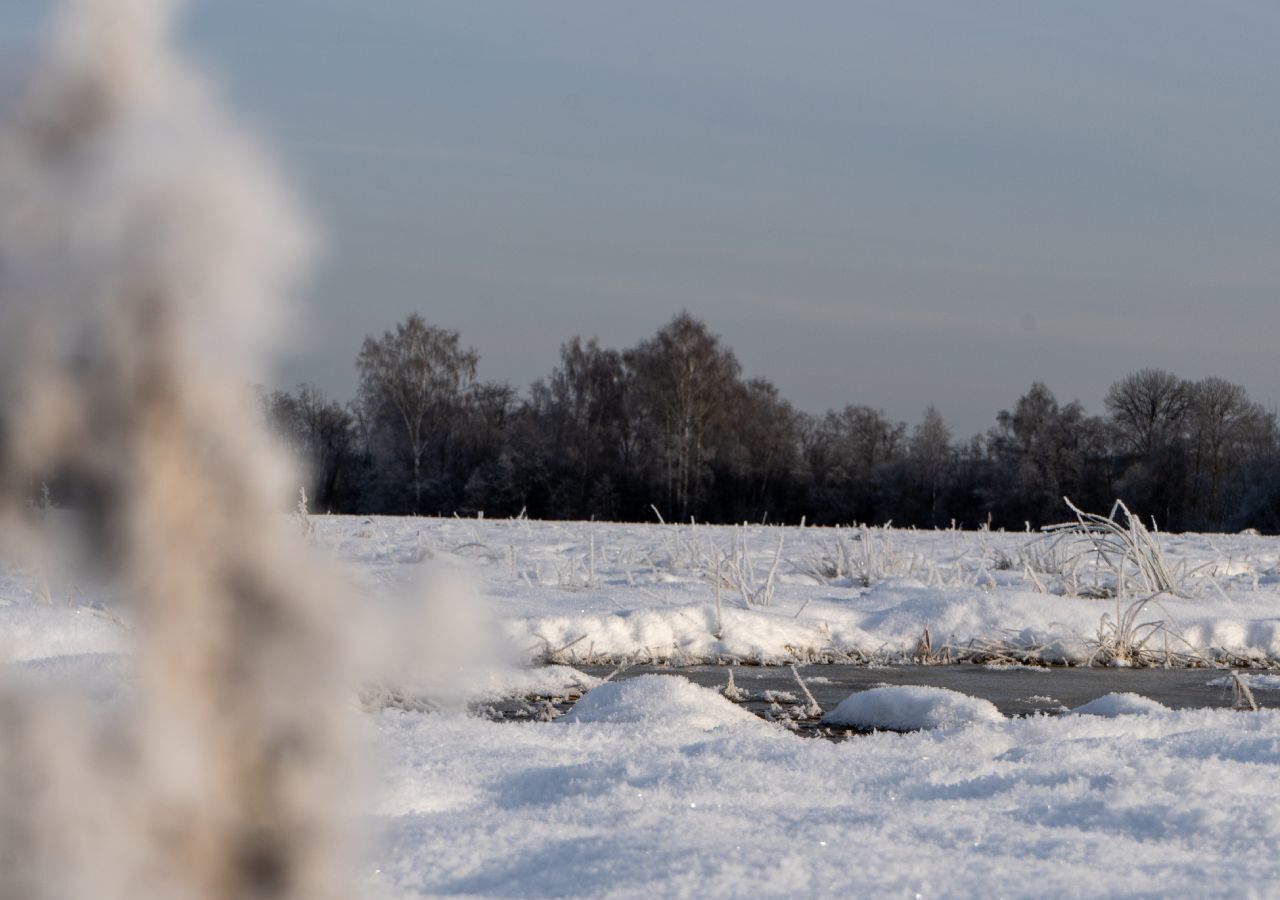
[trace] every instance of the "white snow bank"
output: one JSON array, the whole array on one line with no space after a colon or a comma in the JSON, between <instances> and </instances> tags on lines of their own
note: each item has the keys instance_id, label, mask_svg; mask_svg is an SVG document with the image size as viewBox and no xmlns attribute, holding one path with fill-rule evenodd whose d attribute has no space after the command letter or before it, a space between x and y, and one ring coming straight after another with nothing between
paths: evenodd
<instances>
[{"instance_id":1,"label":"white snow bank","mask_svg":"<svg viewBox=\"0 0 1280 900\"><path fill-rule=\"evenodd\" d=\"M926 686L884 686L856 693L848 697L823 717L823 723L866 729L886 729L902 731L912 731L999 721L1005 718L991 702L948 689Z\"/></svg>"},{"instance_id":2,"label":"white snow bank","mask_svg":"<svg viewBox=\"0 0 1280 900\"><path fill-rule=\"evenodd\" d=\"M1072 710L1072 713L1110 718L1128 715L1138 715L1168 712L1168 708L1157 701L1135 693L1125 692L1107 694Z\"/></svg>"},{"instance_id":3,"label":"white snow bank","mask_svg":"<svg viewBox=\"0 0 1280 900\"><path fill-rule=\"evenodd\" d=\"M571 723L603 723L654 726L674 726L705 731L724 726L765 723L712 690L694 684L680 676L644 675L634 678L602 684L588 693L562 720Z\"/></svg>"}]
</instances>

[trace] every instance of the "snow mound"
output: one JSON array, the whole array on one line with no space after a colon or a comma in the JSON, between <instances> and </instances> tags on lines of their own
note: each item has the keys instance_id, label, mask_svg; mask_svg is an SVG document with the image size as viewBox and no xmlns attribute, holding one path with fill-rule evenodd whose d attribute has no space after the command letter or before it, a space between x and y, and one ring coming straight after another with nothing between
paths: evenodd
<instances>
[{"instance_id":1,"label":"snow mound","mask_svg":"<svg viewBox=\"0 0 1280 900\"><path fill-rule=\"evenodd\" d=\"M874 728L909 731L1001 721L1004 717L991 702L948 689L928 686L884 686L856 693L848 697L823 717L822 723L868 729Z\"/></svg>"},{"instance_id":2,"label":"snow mound","mask_svg":"<svg viewBox=\"0 0 1280 900\"><path fill-rule=\"evenodd\" d=\"M467 686L467 699L472 702L483 701L493 702L513 697L532 695L544 696L582 695L600 683L600 679L583 673L569 666L555 665L540 666L493 666L481 672Z\"/></svg>"},{"instance_id":3,"label":"snow mound","mask_svg":"<svg viewBox=\"0 0 1280 900\"><path fill-rule=\"evenodd\" d=\"M605 723L653 726L672 725L704 731L723 726L738 725L748 722L764 724L756 716L742 709L712 690L695 685L683 677L663 675L643 675L638 677L600 685L584 696L562 720L571 723Z\"/></svg>"},{"instance_id":4,"label":"snow mound","mask_svg":"<svg viewBox=\"0 0 1280 900\"><path fill-rule=\"evenodd\" d=\"M1149 714L1167 712L1169 708L1155 700L1132 692L1107 694L1072 710L1073 713L1111 718L1126 715Z\"/></svg>"}]
</instances>

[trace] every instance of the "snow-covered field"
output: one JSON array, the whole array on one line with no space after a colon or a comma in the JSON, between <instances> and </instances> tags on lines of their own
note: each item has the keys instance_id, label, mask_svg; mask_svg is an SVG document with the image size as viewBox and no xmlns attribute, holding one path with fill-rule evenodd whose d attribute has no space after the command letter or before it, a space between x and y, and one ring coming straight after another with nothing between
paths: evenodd
<instances>
[{"instance_id":1,"label":"snow-covered field","mask_svg":"<svg viewBox=\"0 0 1280 900\"><path fill-rule=\"evenodd\" d=\"M1098 599L1115 581L1105 573L1095 578L1092 556L1066 541L1055 544L1036 535L949 531L633 525L513 521L313 517L319 545L356 564L369 593L416 577L423 564L455 566L469 573L508 637L531 655L570 663L661 660L697 662L871 661L914 656L927 628L932 655L1030 658L1051 662L1123 662L1124 637L1149 657L1189 660L1280 661L1280 539L1245 535L1160 536L1167 566L1187 596L1152 595L1127 580L1125 598Z\"/></svg>"},{"instance_id":2,"label":"snow-covered field","mask_svg":"<svg viewBox=\"0 0 1280 900\"><path fill-rule=\"evenodd\" d=\"M432 691L473 700L591 688L597 682L566 668L520 668L529 661L884 661L914 657L1119 662L1280 660L1280 540L1254 536L1160 536L1166 562L1183 595L1101 597L1117 587L1067 551L1022 534L626 525L312 516L316 551L346 565L357 617L421 599L421 616L393 620L425 631L409 643L428 658L405 683L365 698L377 781L367 808L376 833L368 887L373 896L1042 896L1273 895L1280 857L1280 711L1168 710L1135 697L1109 697L1065 716L1005 720L990 705L921 688L892 690L826 712L837 721L884 727L939 726L908 734L882 732L837 743L799 737L676 675L648 676L598 686L558 721L493 722L454 708L428 713ZM77 683L108 697L128 681L127 625L100 596L66 576L42 580L11 567L0 574L0 641L21 678ZM1264 707L1275 694L1275 675L1247 676Z\"/></svg>"}]
</instances>

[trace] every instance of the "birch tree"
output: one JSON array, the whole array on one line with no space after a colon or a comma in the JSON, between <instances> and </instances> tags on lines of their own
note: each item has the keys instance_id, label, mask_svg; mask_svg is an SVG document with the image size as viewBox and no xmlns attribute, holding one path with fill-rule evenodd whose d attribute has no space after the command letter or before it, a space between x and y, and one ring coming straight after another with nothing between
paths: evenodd
<instances>
[{"instance_id":1,"label":"birch tree","mask_svg":"<svg viewBox=\"0 0 1280 900\"><path fill-rule=\"evenodd\" d=\"M1189 437L1201 508L1208 524L1217 525L1223 517L1222 494L1227 480L1251 458L1257 455L1270 445L1275 422L1260 405L1251 400L1244 387L1215 377L1208 377L1191 386L1189 409Z\"/></svg>"},{"instance_id":2,"label":"birch tree","mask_svg":"<svg viewBox=\"0 0 1280 900\"><path fill-rule=\"evenodd\" d=\"M357 360L360 404L382 449L406 465L410 479L413 513L421 513L425 468L429 461L442 471L447 461L452 436L463 410L463 402L475 378L479 355L472 349L462 349L458 332L429 325L418 315L414 313L380 338L366 337ZM434 450L434 460L428 460L428 452Z\"/></svg>"},{"instance_id":3,"label":"birch tree","mask_svg":"<svg viewBox=\"0 0 1280 900\"><path fill-rule=\"evenodd\" d=\"M708 471L714 433L727 421L729 401L738 383L740 366L732 350L721 346L719 337L710 332L705 324L683 311L651 338L625 353L624 360L633 377L641 411L650 427L669 505L682 518L697 512Z\"/></svg>"}]
</instances>

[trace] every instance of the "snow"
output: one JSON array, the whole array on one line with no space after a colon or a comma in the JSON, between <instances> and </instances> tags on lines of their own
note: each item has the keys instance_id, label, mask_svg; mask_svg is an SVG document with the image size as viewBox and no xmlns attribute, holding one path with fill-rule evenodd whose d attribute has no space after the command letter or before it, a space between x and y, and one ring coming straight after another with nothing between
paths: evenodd
<instances>
[{"instance_id":1,"label":"snow","mask_svg":"<svg viewBox=\"0 0 1280 900\"><path fill-rule=\"evenodd\" d=\"M1086 661L1099 649L1104 614L1115 623L1134 601L1073 596L1067 579L1038 575L1044 594L1017 565L1005 566L1034 536L1015 534L705 527L315 516L317 552L344 563L357 609L349 631L401 644L384 654L389 689L430 699L446 688L453 703L386 704L366 713L372 773L364 810L373 832L366 878L368 896L908 896L1266 896L1280 873L1280 711L1168 710L1145 698L1112 694L1064 715L1005 720L984 701L940 689L883 687L854 695L829 713L829 721L884 730L838 742L797 736L674 674L599 682L567 666L528 668L529 660L790 661L829 657L881 662L973 644L998 648L992 662L1005 666L1035 658ZM1135 622L1154 631L1145 647L1280 662L1280 540L1256 536L1161 535L1167 559L1187 576L1187 598L1164 596L1134 606ZM0 643L10 687L78 685L107 700L129 689L129 622L93 584L71 584L46 603L20 568L0 568ZM528 694L575 696L587 695L560 721L495 722L464 714L459 699L482 703ZM814 563L835 541L876 542L879 569L862 576L817 577ZM757 602L722 584L720 612L703 562L714 554L738 554ZM1245 674L1246 683L1260 692L1280 683L1276 675ZM775 581L766 584L782 537Z\"/></svg>"},{"instance_id":2,"label":"snow","mask_svg":"<svg viewBox=\"0 0 1280 900\"><path fill-rule=\"evenodd\" d=\"M375 596L415 578L422 568L448 566L468 573L511 645L528 657L548 656L567 663L671 660L677 663L750 661L771 663L828 659L866 661L910 658L926 627L935 648L985 646L1014 655L1006 662L1086 662L1097 652L1103 615L1119 621L1135 598L1100 600L1071 594L1091 585L1086 566L1076 567L1076 584L1066 574L1028 576L1018 561L1037 535L977 532L533 522L521 520L314 517L319 546L353 565L364 592ZM1160 535L1168 565L1184 575L1187 597L1162 595L1136 607L1133 625L1153 629L1145 649L1217 659L1280 660L1280 548L1274 538L1246 535ZM814 572L839 542L870 559L863 577L818 578ZM748 572L747 585L723 584L717 614L713 559L719 557ZM766 604L745 599L762 592L776 556L779 562Z\"/></svg>"},{"instance_id":3,"label":"snow","mask_svg":"<svg viewBox=\"0 0 1280 900\"><path fill-rule=\"evenodd\" d=\"M695 685L677 676L643 675L635 678L603 684L588 693L561 721L569 724L606 723L627 725L633 730L640 726L646 735L656 728L676 727L693 731L708 731L723 727L746 726L755 728L768 727L763 721L712 690Z\"/></svg>"},{"instance_id":4,"label":"snow","mask_svg":"<svg viewBox=\"0 0 1280 900\"><path fill-rule=\"evenodd\" d=\"M1071 711L1077 714L1112 718L1133 715L1147 715L1167 712L1168 708L1157 701L1132 692L1121 692L1104 695Z\"/></svg>"},{"instance_id":5,"label":"snow","mask_svg":"<svg viewBox=\"0 0 1280 900\"><path fill-rule=\"evenodd\" d=\"M886 729L903 731L951 727L999 721L1005 718L991 702L948 689L924 686L883 686L852 694L822 718L822 723L864 729Z\"/></svg>"},{"instance_id":6,"label":"snow","mask_svg":"<svg viewBox=\"0 0 1280 900\"><path fill-rule=\"evenodd\" d=\"M0 659L16 662L83 654L120 652L125 646L120 625L101 612L83 607L54 606L24 598L11 600L0 593Z\"/></svg>"},{"instance_id":7,"label":"snow","mask_svg":"<svg viewBox=\"0 0 1280 900\"><path fill-rule=\"evenodd\" d=\"M1040 717L905 734L883 732L838 743L797 737L767 724L716 731L636 728L609 722L500 724L455 716L385 712L374 718L382 760L376 819L381 842L371 882L393 896L739 897L744 896L1264 896L1280 875L1280 713L1206 710L1109 719L1090 716Z\"/></svg>"},{"instance_id":8,"label":"snow","mask_svg":"<svg viewBox=\"0 0 1280 900\"><path fill-rule=\"evenodd\" d=\"M1086 662L1099 651L1103 617L1118 622L1133 603L1132 598L1102 600L1072 595L1072 587L1088 587L1086 574L1029 577L1017 561L1036 535L977 532L695 526L374 517L312 516L317 550L348 565L354 595L374 606L399 593L438 594L428 573L455 572L468 588L451 587L448 609L420 626L420 632L494 629L517 659L550 658L566 663L668 660L676 662L888 661L912 657L926 628L935 650L988 648L995 662ZM1280 661L1280 541L1253 535L1160 535L1169 566L1185 574L1186 598L1163 595L1135 605L1133 621L1148 651L1224 660ZM11 573L0 573L0 653L19 660L72 653L119 652L120 625L84 606L105 603L89 585L75 585L51 607L32 600L33 586ZM812 574L838 541L855 549L870 544L867 577L821 579ZM717 614L713 558L731 558L759 596L778 558L767 602L748 602L751 591L723 584Z\"/></svg>"}]
</instances>

